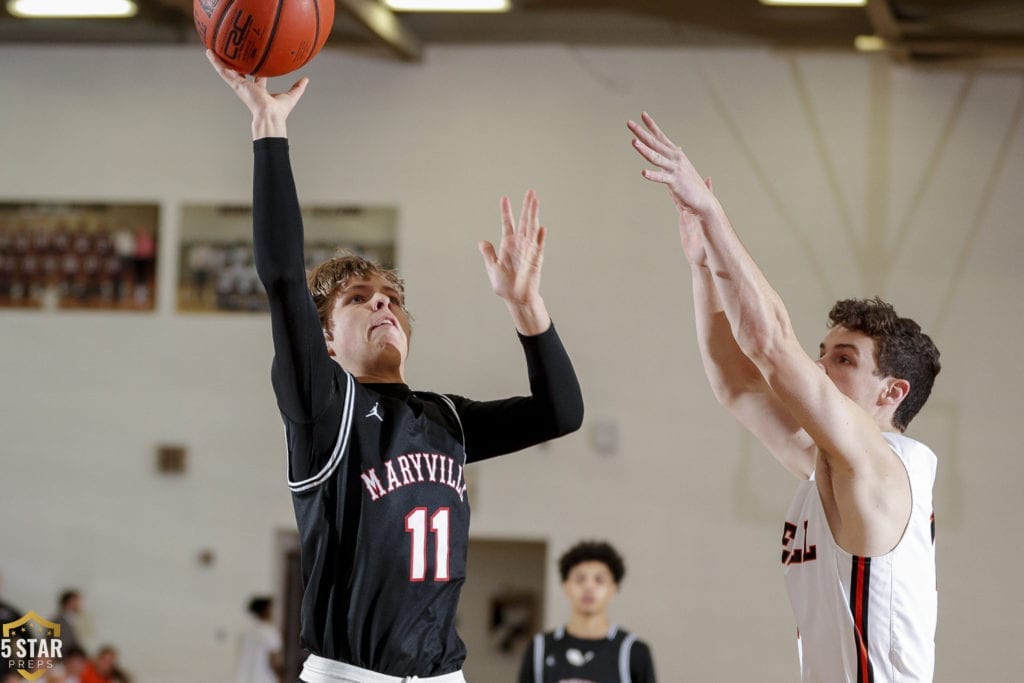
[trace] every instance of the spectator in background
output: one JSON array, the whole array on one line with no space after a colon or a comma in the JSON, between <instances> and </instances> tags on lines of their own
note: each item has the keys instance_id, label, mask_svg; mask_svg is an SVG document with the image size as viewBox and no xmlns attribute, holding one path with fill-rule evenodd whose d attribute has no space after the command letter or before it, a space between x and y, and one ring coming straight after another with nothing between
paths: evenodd
<instances>
[{"instance_id":1,"label":"spectator in background","mask_svg":"<svg viewBox=\"0 0 1024 683\"><path fill-rule=\"evenodd\" d=\"M87 661L87 657L85 651L80 647L77 646L63 651L64 656L63 663L66 678L64 683L82 683L82 677Z\"/></svg>"},{"instance_id":2,"label":"spectator in background","mask_svg":"<svg viewBox=\"0 0 1024 683\"><path fill-rule=\"evenodd\" d=\"M73 648L82 648L77 632L77 624L79 615L81 611L81 595L77 589L65 589L59 596L59 611L51 620L60 625L61 631L62 650L66 652Z\"/></svg>"},{"instance_id":3,"label":"spectator in background","mask_svg":"<svg viewBox=\"0 0 1024 683\"><path fill-rule=\"evenodd\" d=\"M207 291L211 280L215 272L217 253L211 244L204 242L199 242L190 246L188 253L188 262L189 276L192 287L192 295L196 303L202 306L207 300Z\"/></svg>"},{"instance_id":4,"label":"spectator in background","mask_svg":"<svg viewBox=\"0 0 1024 683\"><path fill-rule=\"evenodd\" d=\"M104 645L99 650L95 658L86 662L81 675L80 683L131 683L131 678L118 665L117 659L118 655L116 649L109 645Z\"/></svg>"},{"instance_id":5,"label":"spectator in background","mask_svg":"<svg viewBox=\"0 0 1024 683\"><path fill-rule=\"evenodd\" d=\"M255 597L249 603L248 610L252 617L252 621L242 637L236 683L280 683L284 672L284 666L282 638L272 620L272 599L268 597Z\"/></svg>"},{"instance_id":6,"label":"spectator in background","mask_svg":"<svg viewBox=\"0 0 1024 683\"><path fill-rule=\"evenodd\" d=\"M135 251L135 235L128 227L121 225L114 231L113 239L114 251L120 261L121 266L118 272L119 277L116 283L116 289L118 293L118 300L123 302L127 300L132 290L132 283L135 271L134 259Z\"/></svg>"},{"instance_id":7,"label":"spectator in background","mask_svg":"<svg viewBox=\"0 0 1024 683\"><path fill-rule=\"evenodd\" d=\"M138 227L135 232L134 239L133 263L134 273L134 303L140 306L146 304L150 298L149 287L152 278L156 252L156 239L153 233L143 227Z\"/></svg>"}]
</instances>

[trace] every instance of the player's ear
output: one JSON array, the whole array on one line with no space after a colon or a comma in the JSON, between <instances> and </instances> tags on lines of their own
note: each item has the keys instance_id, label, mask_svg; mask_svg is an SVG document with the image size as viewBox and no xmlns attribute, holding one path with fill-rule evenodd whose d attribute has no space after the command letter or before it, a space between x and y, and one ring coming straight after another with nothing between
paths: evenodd
<instances>
[{"instance_id":1,"label":"player's ear","mask_svg":"<svg viewBox=\"0 0 1024 683\"><path fill-rule=\"evenodd\" d=\"M899 379L892 379L881 399L881 405L899 405L905 399L908 394L911 386L907 380Z\"/></svg>"},{"instance_id":2,"label":"player's ear","mask_svg":"<svg viewBox=\"0 0 1024 683\"><path fill-rule=\"evenodd\" d=\"M333 336L330 330L324 327L323 332L326 346L329 356L334 357L335 353L330 343L333 341Z\"/></svg>"}]
</instances>

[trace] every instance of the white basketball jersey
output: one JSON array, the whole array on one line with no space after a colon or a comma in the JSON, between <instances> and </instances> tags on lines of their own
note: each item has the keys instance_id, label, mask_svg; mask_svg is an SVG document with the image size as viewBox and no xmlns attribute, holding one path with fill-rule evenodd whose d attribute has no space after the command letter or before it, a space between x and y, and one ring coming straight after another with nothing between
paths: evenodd
<instances>
[{"instance_id":1,"label":"white basketball jersey","mask_svg":"<svg viewBox=\"0 0 1024 683\"><path fill-rule=\"evenodd\" d=\"M937 608L932 491L937 463L936 455L926 446L899 434L885 432L884 437L906 467L911 485L912 509L906 532L893 550L883 556L869 557L852 556L837 545L830 531L814 478L800 484L784 526L782 561L787 589L796 616L802 681L818 683L886 683L892 681L932 681L934 665L934 642Z\"/></svg>"}]
</instances>

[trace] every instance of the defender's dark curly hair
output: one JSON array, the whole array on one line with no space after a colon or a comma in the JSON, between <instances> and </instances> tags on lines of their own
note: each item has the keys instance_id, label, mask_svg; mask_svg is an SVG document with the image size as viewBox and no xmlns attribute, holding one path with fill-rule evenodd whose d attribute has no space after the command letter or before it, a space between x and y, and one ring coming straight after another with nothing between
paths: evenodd
<instances>
[{"instance_id":1,"label":"defender's dark curly hair","mask_svg":"<svg viewBox=\"0 0 1024 683\"><path fill-rule=\"evenodd\" d=\"M567 580L572 569L583 562L596 561L604 563L610 570L616 584L620 583L625 574L625 565L622 557L611 545L605 542L593 541L582 541L571 548L562 555L559 560L559 567L563 583Z\"/></svg>"},{"instance_id":2,"label":"defender's dark curly hair","mask_svg":"<svg viewBox=\"0 0 1024 683\"><path fill-rule=\"evenodd\" d=\"M849 299L838 301L829 312L829 328L840 325L848 329L861 332L872 338L875 344L875 359L879 374L905 380L911 385L907 395L897 408L893 420L893 426L901 432L905 430L911 420L926 402L931 392L935 378L940 371L939 352L930 337L922 332L920 326L912 319L899 317L892 306L879 298L869 299Z\"/></svg>"}]
</instances>

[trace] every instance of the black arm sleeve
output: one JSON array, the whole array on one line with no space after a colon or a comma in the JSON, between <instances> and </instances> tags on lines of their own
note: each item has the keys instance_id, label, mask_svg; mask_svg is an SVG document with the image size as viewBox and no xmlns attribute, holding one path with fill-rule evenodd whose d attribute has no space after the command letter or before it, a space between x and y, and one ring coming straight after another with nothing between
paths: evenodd
<instances>
[{"instance_id":1,"label":"black arm sleeve","mask_svg":"<svg viewBox=\"0 0 1024 683\"><path fill-rule=\"evenodd\" d=\"M634 643L630 653L630 675L633 683L656 683L655 671L652 656L649 647L643 642L638 640Z\"/></svg>"},{"instance_id":2,"label":"black arm sleeve","mask_svg":"<svg viewBox=\"0 0 1024 683\"><path fill-rule=\"evenodd\" d=\"M275 353L272 371L272 379L279 408L287 421L305 426L288 435L293 456L310 457L311 462L292 462L292 479L306 478L316 471L321 449L329 455L341 416L342 400L338 366L328 355L316 308L307 286L303 250L303 225L289 157L288 141L284 138L265 138L254 141L253 228L255 263L259 277L268 295Z\"/></svg>"},{"instance_id":3,"label":"black arm sleeve","mask_svg":"<svg viewBox=\"0 0 1024 683\"><path fill-rule=\"evenodd\" d=\"M533 336L518 335L526 357L531 394L527 397L517 397L494 401L479 402L456 396L451 397L456 406L464 429L468 462L474 462L523 449L577 430L581 426L583 415L583 401L580 387L570 360L552 324L546 332Z\"/></svg>"}]
</instances>

